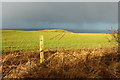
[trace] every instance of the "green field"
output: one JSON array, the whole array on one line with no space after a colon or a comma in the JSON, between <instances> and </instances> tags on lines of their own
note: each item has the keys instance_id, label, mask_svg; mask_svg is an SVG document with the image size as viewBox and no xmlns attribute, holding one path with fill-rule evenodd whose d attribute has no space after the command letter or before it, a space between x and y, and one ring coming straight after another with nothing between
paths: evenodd
<instances>
[{"instance_id":1,"label":"green field","mask_svg":"<svg viewBox=\"0 0 120 80\"><path fill-rule=\"evenodd\" d=\"M2 33L2 48L4 51L8 51L13 50L11 51L18 50L27 50L25 51L30 50L35 51L39 50L39 46L40 42L39 39L41 34L42 35L44 36L44 47L46 50L49 49L72 49L89 48L95 48L106 47L110 47L114 46L113 44L109 43L107 38L111 38L112 37L108 34L102 33L75 33L63 30L49 30L33 31L27 31L11 30L3 30ZM63 32L65 35L62 37Z\"/></svg>"}]
</instances>

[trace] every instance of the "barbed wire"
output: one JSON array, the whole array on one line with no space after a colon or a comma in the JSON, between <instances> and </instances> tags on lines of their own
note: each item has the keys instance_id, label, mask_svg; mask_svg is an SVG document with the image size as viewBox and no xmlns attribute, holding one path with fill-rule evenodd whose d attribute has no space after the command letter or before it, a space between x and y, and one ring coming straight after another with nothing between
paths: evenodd
<instances>
[{"instance_id":1,"label":"barbed wire","mask_svg":"<svg viewBox=\"0 0 120 80\"><path fill-rule=\"evenodd\" d=\"M2 46L1 46L3 51L9 51L22 50L38 50L39 48L39 40L3 40L2 42ZM48 40L51 40L56 39L56 38L60 36L61 37L57 39L59 40L62 39L65 35L65 33L61 33L57 35L56 35Z\"/></svg>"}]
</instances>

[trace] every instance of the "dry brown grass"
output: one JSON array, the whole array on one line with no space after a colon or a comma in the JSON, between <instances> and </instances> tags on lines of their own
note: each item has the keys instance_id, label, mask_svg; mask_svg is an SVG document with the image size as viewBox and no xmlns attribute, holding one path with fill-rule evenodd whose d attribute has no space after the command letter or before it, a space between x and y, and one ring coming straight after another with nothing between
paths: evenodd
<instances>
[{"instance_id":1,"label":"dry brown grass","mask_svg":"<svg viewBox=\"0 0 120 80\"><path fill-rule=\"evenodd\" d=\"M40 64L39 61L39 51L38 53L28 52L16 52L8 54L3 53L3 61L2 59L3 65L3 77L6 78L120 78L120 53L117 52L117 49L113 48L97 48L95 49L81 49L72 51L72 50L51 51L45 52L45 59L44 63Z\"/></svg>"}]
</instances>

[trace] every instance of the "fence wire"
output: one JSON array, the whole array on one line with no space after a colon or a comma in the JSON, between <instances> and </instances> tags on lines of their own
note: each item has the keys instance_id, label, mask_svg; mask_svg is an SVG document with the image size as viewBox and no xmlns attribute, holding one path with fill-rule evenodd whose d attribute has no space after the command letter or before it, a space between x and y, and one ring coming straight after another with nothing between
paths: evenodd
<instances>
[{"instance_id":1,"label":"fence wire","mask_svg":"<svg viewBox=\"0 0 120 80\"><path fill-rule=\"evenodd\" d=\"M24 51L35 51L39 50L39 40L15 40L11 41L2 41L2 50L6 52L13 51L23 50Z\"/></svg>"}]
</instances>

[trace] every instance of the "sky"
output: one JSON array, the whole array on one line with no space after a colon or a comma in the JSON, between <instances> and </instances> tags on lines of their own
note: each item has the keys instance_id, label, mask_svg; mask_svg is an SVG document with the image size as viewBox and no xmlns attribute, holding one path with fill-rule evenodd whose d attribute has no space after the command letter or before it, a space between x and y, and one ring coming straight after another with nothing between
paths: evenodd
<instances>
[{"instance_id":1,"label":"sky","mask_svg":"<svg viewBox=\"0 0 120 80\"><path fill-rule=\"evenodd\" d=\"M28 30L32 30L51 29L63 29L68 30L74 32L97 32L95 33L103 32L107 32L109 29L118 27L118 3L116 2L3 2L2 5L2 29L15 29Z\"/></svg>"},{"instance_id":2,"label":"sky","mask_svg":"<svg viewBox=\"0 0 120 80\"><path fill-rule=\"evenodd\" d=\"M120 0L0 0L3 2L118 2Z\"/></svg>"}]
</instances>

